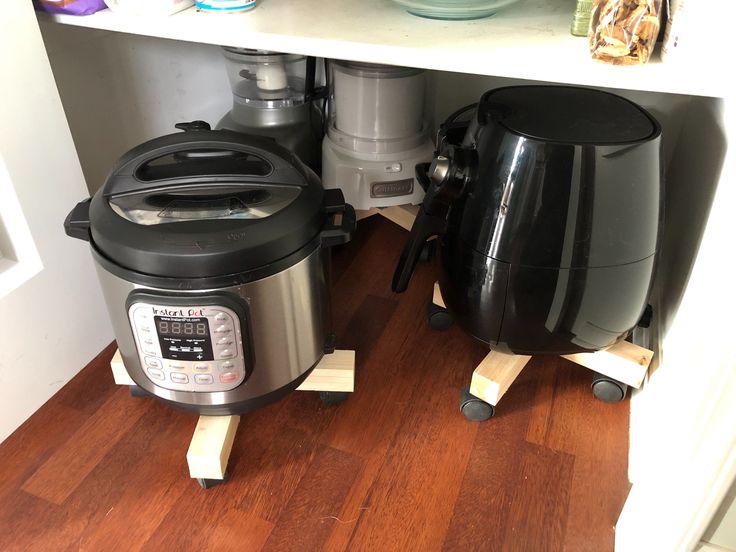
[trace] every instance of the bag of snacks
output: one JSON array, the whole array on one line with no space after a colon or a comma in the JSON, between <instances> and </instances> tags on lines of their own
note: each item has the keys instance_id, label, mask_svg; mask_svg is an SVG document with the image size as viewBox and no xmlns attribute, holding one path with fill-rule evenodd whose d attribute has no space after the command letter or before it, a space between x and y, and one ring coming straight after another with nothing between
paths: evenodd
<instances>
[{"instance_id":1,"label":"bag of snacks","mask_svg":"<svg viewBox=\"0 0 736 552\"><path fill-rule=\"evenodd\" d=\"M103 0L34 0L33 3L36 10L57 14L88 15L107 8Z\"/></svg>"},{"instance_id":2,"label":"bag of snacks","mask_svg":"<svg viewBox=\"0 0 736 552\"><path fill-rule=\"evenodd\" d=\"M662 0L594 0L590 29L588 37L591 54L594 59L617 65L627 65L642 64L647 62L654 48L659 32Z\"/></svg>"}]
</instances>

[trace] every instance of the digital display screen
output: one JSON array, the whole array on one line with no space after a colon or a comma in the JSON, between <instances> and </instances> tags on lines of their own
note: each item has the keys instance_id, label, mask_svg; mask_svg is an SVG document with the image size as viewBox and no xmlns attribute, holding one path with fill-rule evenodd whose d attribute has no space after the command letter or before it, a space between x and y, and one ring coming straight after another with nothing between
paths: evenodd
<instances>
[{"instance_id":1,"label":"digital display screen","mask_svg":"<svg viewBox=\"0 0 736 552\"><path fill-rule=\"evenodd\" d=\"M208 320L204 317L179 317L155 316L154 319L157 333L163 357L168 359L193 361L200 360L214 360Z\"/></svg>"}]
</instances>

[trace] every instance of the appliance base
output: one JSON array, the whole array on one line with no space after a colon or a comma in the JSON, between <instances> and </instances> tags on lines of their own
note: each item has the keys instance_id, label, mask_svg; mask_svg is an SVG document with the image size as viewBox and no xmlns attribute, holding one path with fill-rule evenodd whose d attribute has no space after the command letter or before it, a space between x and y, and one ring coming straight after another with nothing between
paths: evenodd
<instances>
[{"instance_id":1,"label":"appliance base","mask_svg":"<svg viewBox=\"0 0 736 552\"><path fill-rule=\"evenodd\" d=\"M653 351L626 341L621 341L607 349L591 353L578 353L560 356L594 372L592 391L597 398L602 397L597 388L604 384L608 384L621 390L618 400L625 398L625 389L629 386L637 389L641 387L653 357ZM469 396L461 396L461 410L468 419L475 421L489 418L495 411L495 407L532 357L528 355L520 355L491 350L474 370L468 392ZM432 304L441 309L446 309L439 285L435 283ZM482 418L478 417L477 413L482 405L472 404L475 400L490 405L490 415Z\"/></svg>"},{"instance_id":2,"label":"appliance base","mask_svg":"<svg viewBox=\"0 0 736 552\"><path fill-rule=\"evenodd\" d=\"M429 138L419 146L411 150L388 153L369 153L357 152L338 145L327 136L323 139L322 154L322 183L325 188L341 188L345 197L345 201L358 210L421 203L425 192L415 178L415 165L429 161L432 157L434 146Z\"/></svg>"},{"instance_id":3,"label":"appliance base","mask_svg":"<svg viewBox=\"0 0 736 552\"><path fill-rule=\"evenodd\" d=\"M240 415L201 415L187 453L187 460L191 478L196 479L202 488L209 488L227 479L227 464L240 418ZM332 353L325 354L317 364L298 379L292 389L307 391L319 391L324 403L328 405L338 404L335 398L339 396L346 398L354 389L355 359L355 350L336 350ZM110 364L116 384L121 385L135 386L135 382L128 376L119 349L113 357ZM180 404L170 403L174 406L181 408ZM275 393L283 391L279 389Z\"/></svg>"}]
</instances>

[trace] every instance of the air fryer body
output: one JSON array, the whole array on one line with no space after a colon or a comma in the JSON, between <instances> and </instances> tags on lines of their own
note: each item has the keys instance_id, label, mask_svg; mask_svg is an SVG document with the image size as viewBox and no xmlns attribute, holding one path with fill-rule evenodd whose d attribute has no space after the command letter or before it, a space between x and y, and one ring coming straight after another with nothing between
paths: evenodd
<instances>
[{"instance_id":1,"label":"air fryer body","mask_svg":"<svg viewBox=\"0 0 736 552\"><path fill-rule=\"evenodd\" d=\"M661 215L660 129L651 117L651 132L632 127L620 129L621 135L635 138L616 142L604 134L599 144L593 135L577 142L564 139L566 134L575 134L576 130L564 130L560 140L534 138L498 122L493 114L487 121L468 130L463 146L475 151L474 167L465 193L451 206L441 247L443 270L440 283L445 303L462 329L495 348L521 354L563 354L607 348L625 337L640 319L647 302L654 271ZM650 116L632 104L645 118Z\"/></svg>"}]
</instances>

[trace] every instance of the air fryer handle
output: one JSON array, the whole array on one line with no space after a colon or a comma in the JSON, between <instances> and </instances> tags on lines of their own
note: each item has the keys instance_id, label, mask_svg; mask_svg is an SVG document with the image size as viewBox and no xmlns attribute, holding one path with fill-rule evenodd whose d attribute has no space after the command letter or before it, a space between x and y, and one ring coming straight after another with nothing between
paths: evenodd
<instances>
[{"instance_id":1,"label":"air fryer handle","mask_svg":"<svg viewBox=\"0 0 736 552\"><path fill-rule=\"evenodd\" d=\"M328 223L322 231L320 235L321 245L327 248L349 242L356 228L356 216L354 208L344 201L344 197L340 189L329 189L324 191L324 211L328 216ZM339 219L338 223L334 222Z\"/></svg>"},{"instance_id":2,"label":"air fryer handle","mask_svg":"<svg viewBox=\"0 0 736 552\"><path fill-rule=\"evenodd\" d=\"M91 198L78 203L67 216L64 222L64 226L65 232L68 236L85 241L90 241L90 224L89 211Z\"/></svg>"},{"instance_id":3,"label":"air fryer handle","mask_svg":"<svg viewBox=\"0 0 736 552\"><path fill-rule=\"evenodd\" d=\"M474 165L472 161L473 153L454 146L447 146L441 155L437 155L428 168L426 164L418 164L415 168L416 176L426 191L423 203L412 226L408 240L401 255L392 280L392 291L399 293L405 291L425 243L431 236L442 236L446 232L447 216L453 202L463 195L468 181L470 168Z\"/></svg>"},{"instance_id":4,"label":"air fryer handle","mask_svg":"<svg viewBox=\"0 0 736 552\"><path fill-rule=\"evenodd\" d=\"M423 205L419 211L410 231L410 235L401 254L400 258L394 273L392 283L392 290L397 293L401 293L406 290L423 248L427 240L433 236L438 236L445 233L446 221L444 216L432 215L428 215Z\"/></svg>"}]
</instances>

